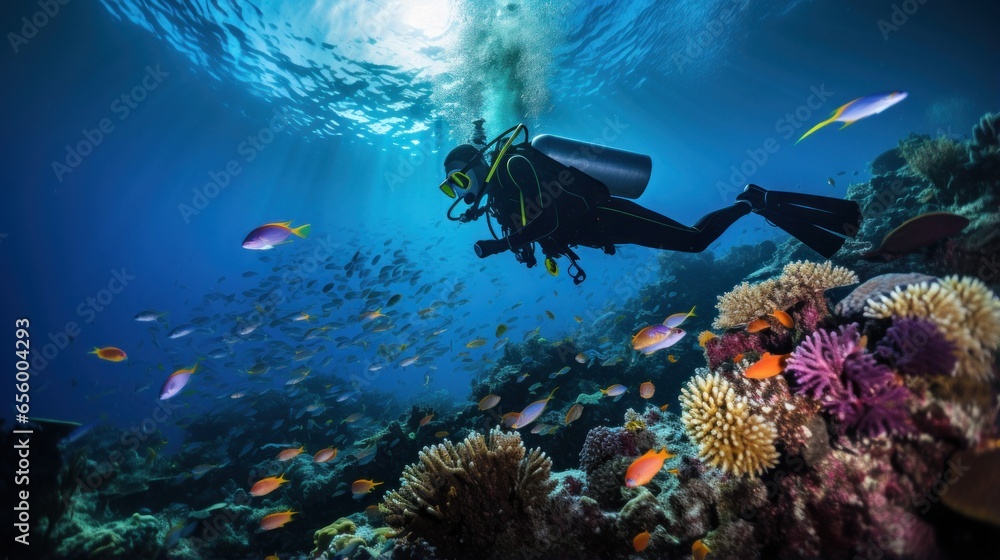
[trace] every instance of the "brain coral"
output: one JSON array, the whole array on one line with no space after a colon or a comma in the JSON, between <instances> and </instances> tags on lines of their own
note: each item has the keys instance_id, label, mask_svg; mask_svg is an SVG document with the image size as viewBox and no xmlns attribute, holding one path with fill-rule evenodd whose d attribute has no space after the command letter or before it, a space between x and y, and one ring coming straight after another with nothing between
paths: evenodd
<instances>
[{"instance_id":1,"label":"brain coral","mask_svg":"<svg viewBox=\"0 0 1000 560\"><path fill-rule=\"evenodd\" d=\"M822 298L822 292L830 288L848 285L858 282L857 276L850 270L833 265L828 261L822 264L805 261L796 261L785 266L780 276L756 284L742 283L729 292L718 297L717 307L719 314L713 324L713 328L729 328L748 323L777 309L785 310L803 300L815 300L824 310L826 305Z\"/></svg>"},{"instance_id":2,"label":"brain coral","mask_svg":"<svg viewBox=\"0 0 1000 560\"><path fill-rule=\"evenodd\" d=\"M934 323L942 334L956 346L958 359L953 373L967 375L979 379L988 379L992 376L994 355L1000 344L1000 300L981 280L965 277L949 276L936 283L924 282L894 289L891 293L868 300L864 313L866 317L880 319L896 316L928 319Z\"/></svg>"},{"instance_id":3,"label":"brain coral","mask_svg":"<svg viewBox=\"0 0 1000 560\"><path fill-rule=\"evenodd\" d=\"M688 435L699 446L699 456L709 464L731 473L741 475L754 475L774 466L779 455L775 448L776 428L761 415L752 410L748 399L737 394L732 385L717 373L694 376L681 391L682 419Z\"/></svg>"}]
</instances>

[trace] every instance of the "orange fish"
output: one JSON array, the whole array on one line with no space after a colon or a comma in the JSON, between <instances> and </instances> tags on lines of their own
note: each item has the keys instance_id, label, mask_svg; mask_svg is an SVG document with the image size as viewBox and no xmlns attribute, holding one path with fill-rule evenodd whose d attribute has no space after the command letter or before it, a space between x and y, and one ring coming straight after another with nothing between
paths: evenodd
<instances>
[{"instance_id":1,"label":"orange fish","mask_svg":"<svg viewBox=\"0 0 1000 560\"><path fill-rule=\"evenodd\" d=\"M89 354L94 354L102 359L113 362L119 362L127 359L126 353L122 350L116 347L110 347L100 348L95 347Z\"/></svg>"},{"instance_id":2,"label":"orange fish","mask_svg":"<svg viewBox=\"0 0 1000 560\"><path fill-rule=\"evenodd\" d=\"M733 361L734 363L738 363L742 362L745 357L745 353L740 353L735 356L734 355Z\"/></svg>"},{"instance_id":3,"label":"orange fish","mask_svg":"<svg viewBox=\"0 0 1000 560\"><path fill-rule=\"evenodd\" d=\"M668 361L669 361L672 363L676 363L679 359L676 355L671 354L667 356Z\"/></svg>"},{"instance_id":4,"label":"orange fish","mask_svg":"<svg viewBox=\"0 0 1000 560\"><path fill-rule=\"evenodd\" d=\"M253 496L262 496L270 493L278 488L282 484L289 482L287 479L283 479L283 474L278 477L269 477L260 480L253 485L249 492Z\"/></svg>"},{"instance_id":5,"label":"orange fish","mask_svg":"<svg viewBox=\"0 0 1000 560\"><path fill-rule=\"evenodd\" d=\"M582 414L583 408L582 404L576 403L570 407L565 417L564 423L568 425L572 422L580 418Z\"/></svg>"},{"instance_id":6,"label":"orange fish","mask_svg":"<svg viewBox=\"0 0 1000 560\"><path fill-rule=\"evenodd\" d=\"M783 327L791 329L794 325L794 320L789 314L784 311L775 309L770 315L776 319Z\"/></svg>"},{"instance_id":7,"label":"orange fish","mask_svg":"<svg viewBox=\"0 0 1000 560\"><path fill-rule=\"evenodd\" d=\"M292 448L286 449L282 451L278 454L276 458L281 461L286 461L291 459L295 457L304 452L304 447L297 448Z\"/></svg>"},{"instance_id":8,"label":"orange fish","mask_svg":"<svg viewBox=\"0 0 1000 560\"><path fill-rule=\"evenodd\" d=\"M679 475L680 470L675 468L673 469L669 469L667 472L674 475Z\"/></svg>"},{"instance_id":9,"label":"orange fish","mask_svg":"<svg viewBox=\"0 0 1000 560\"><path fill-rule=\"evenodd\" d=\"M260 530L267 531L282 527L292 520L292 516L298 513L291 510L285 510L287 511L270 514L261 519L259 527Z\"/></svg>"},{"instance_id":10,"label":"orange fish","mask_svg":"<svg viewBox=\"0 0 1000 560\"><path fill-rule=\"evenodd\" d=\"M363 496L371 492L374 488L376 486L383 484L383 482L374 482L373 480L359 479L352 483L351 489L354 496L356 498Z\"/></svg>"},{"instance_id":11,"label":"orange fish","mask_svg":"<svg viewBox=\"0 0 1000 560\"><path fill-rule=\"evenodd\" d=\"M644 531L634 537L633 541L633 545L636 552L640 552L644 550L648 546L651 535L648 531Z\"/></svg>"},{"instance_id":12,"label":"orange fish","mask_svg":"<svg viewBox=\"0 0 1000 560\"><path fill-rule=\"evenodd\" d=\"M479 410L487 410L497 405L501 399L500 396L493 394L489 394L479 401L478 406Z\"/></svg>"},{"instance_id":13,"label":"orange fish","mask_svg":"<svg viewBox=\"0 0 1000 560\"><path fill-rule=\"evenodd\" d=\"M434 434L434 436L439 438L443 438L449 435L449 431L439 431Z\"/></svg>"},{"instance_id":14,"label":"orange fish","mask_svg":"<svg viewBox=\"0 0 1000 560\"><path fill-rule=\"evenodd\" d=\"M759 318L749 323L746 328L746 331L750 333L754 333L770 328L770 324L764 318Z\"/></svg>"},{"instance_id":15,"label":"orange fish","mask_svg":"<svg viewBox=\"0 0 1000 560\"><path fill-rule=\"evenodd\" d=\"M314 456L312 460L316 463L323 463L328 462L332 460L337 457L338 452L338 448L328 448L330 447L319 450Z\"/></svg>"},{"instance_id":16,"label":"orange fish","mask_svg":"<svg viewBox=\"0 0 1000 560\"><path fill-rule=\"evenodd\" d=\"M704 560L711 551L707 545L706 546L700 538L699 540L695 541L692 547L692 556L693 560Z\"/></svg>"},{"instance_id":17,"label":"orange fish","mask_svg":"<svg viewBox=\"0 0 1000 560\"><path fill-rule=\"evenodd\" d=\"M641 383L639 390L639 393L642 398L647 399L651 398L654 394L655 388L651 381Z\"/></svg>"},{"instance_id":18,"label":"orange fish","mask_svg":"<svg viewBox=\"0 0 1000 560\"><path fill-rule=\"evenodd\" d=\"M669 402L668 404L665 404L659 407L660 411L666 411L669 406Z\"/></svg>"},{"instance_id":19,"label":"orange fish","mask_svg":"<svg viewBox=\"0 0 1000 560\"><path fill-rule=\"evenodd\" d=\"M435 414L431 413L422 418L419 422L419 426L423 426L427 424L433 419L434 415Z\"/></svg>"},{"instance_id":20,"label":"orange fish","mask_svg":"<svg viewBox=\"0 0 1000 560\"><path fill-rule=\"evenodd\" d=\"M764 379L776 376L784 370L786 360L790 354L773 355L768 352L764 352L760 359L745 371L745 377L753 379Z\"/></svg>"},{"instance_id":21,"label":"orange fish","mask_svg":"<svg viewBox=\"0 0 1000 560\"><path fill-rule=\"evenodd\" d=\"M519 418L521 414L520 412L508 412L502 416L502 423L504 427L512 427L516 423Z\"/></svg>"},{"instance_id":22,"label":"orange fish","mask_svg":"<svg viewBox=\"0 0 1000 560\"><path fill-rule=\"evenodd\" d=\"M654 477L661 469L665 460L675 456L666 452L665 448L662 448L660 452L655 452L651 448L645 454L633 461L626 473L625 482L626 487L632 488L644 485L651 481Z\"/></svg>"}]
</instances>

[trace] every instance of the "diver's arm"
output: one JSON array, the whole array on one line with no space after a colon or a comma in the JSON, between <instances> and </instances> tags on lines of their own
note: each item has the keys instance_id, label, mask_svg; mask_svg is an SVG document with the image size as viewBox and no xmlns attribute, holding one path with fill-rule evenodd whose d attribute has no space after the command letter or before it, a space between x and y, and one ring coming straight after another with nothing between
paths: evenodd
<instances>
[{"instance_id":1,"label":"diver's arm","mask_svg":"<svg viewBox=\"0 0 1000 560\"><path fill-rule=\"evenodd\" d=\"M507 159L502 169L505 176L498 175L497 180L502 183L509 181L515 186L523 204L523 209L511 215L508 221L516 227L527 222L508 236L495 240L483 240L476 243L474 247L477 255L482 258L508 250L518 252L530 268L534 262L533 255L526 255L522 253L531 243L542 240L556 231L559 223L558 209L551 199L544 194L535 167L527 157L517 154ZM533 216L529 221L527 216Z\"/></svg>"}]
</instances>

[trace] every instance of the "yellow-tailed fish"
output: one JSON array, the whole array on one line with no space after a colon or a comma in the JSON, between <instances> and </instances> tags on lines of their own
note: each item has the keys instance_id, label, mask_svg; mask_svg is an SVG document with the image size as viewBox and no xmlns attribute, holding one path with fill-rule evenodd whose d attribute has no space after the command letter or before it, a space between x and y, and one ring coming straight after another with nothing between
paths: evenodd
<instances>
[{"instance_id":1,"label":"yellow-tailed fish","mask_svg":"<svg viewBox=\"0 0 1000 560\"><path fill-rule=\"evenodd\" d=\"M688 313L676 313L669 316L663 321L663 325L669 328L674 328L678 327L689 317L695 316L694 312L696 307L694 305Z\"/></svg>"},{"instance_id":2,"label":"yellow-tailed fish","mask_svg":"<svg viewBox=\"0 0 1000 560\"><path fill-rule=\"evenodd\" d=\"M853 100L836 109L829 118L815 125L800 137L795 143L796 144L819 129L833 122L845 122L841 129L845 128L856 121L882 112L906 98L908 94L904 91L893 91L893 92L873 94Z\"/></svg>"},{"instance_id":3,"label":"yellow-tailed fish","mask_svg":"<svg viewBox=\"0 0 1000 560\"><path fill-rule=\"evenodd\" d=\"M523 409L519 415L517 420L512 426L515 430L525 427L537 419L543 413L548 401L552 399L554 394L558 387L552 390L549 396L544 399L536 401L530 404Z\"/></svg>"}]
</instances>

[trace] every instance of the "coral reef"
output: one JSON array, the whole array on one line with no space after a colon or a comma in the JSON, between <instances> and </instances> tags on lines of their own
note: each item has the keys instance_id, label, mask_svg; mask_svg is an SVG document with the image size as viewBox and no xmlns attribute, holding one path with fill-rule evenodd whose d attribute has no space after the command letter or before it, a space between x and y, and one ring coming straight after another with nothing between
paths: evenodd
<instances>
[{"instance_id":1,"label":"coral reef","mask_svg":"<svg viewBox=\"0 0 1000 560\"><path fill-rule=\"evenodd\" d=\"M875 354L902 373L908 375L948 375L953 372L957 360L955 344L943 336L932 322L925 319L904 317L896 319L876 347Z\"/></svg>"},{"instance_id":2,"label":"coral reef","mask_svg":"<svg viewBox=\"0 0 1000 560\"><path fill-rule=\"evenodd\" d=\"M736 394L730 383L717 374L703 374L692 378L682 390L680 399L683 407L682 420L689 436L699 447L699 456L709 464L731 473L742 475L756 475L774 466L779 455L775 448L776 429L751 407L747 398Z\"/></svg>"},{"instance_id":3,"label":"coral reef","mask_svg":"<svg viewBox=\"0 0 1000 560\"><path fill-rule=\"evenodd\" d=\"M868 301L864 313L867 318L883 319L895 316L927 319L933 322L944 337L955 344L958 358L954 373L987 380L993 375L994 354L1000 344L1000 299L979 279L950 276L938 282L914 284L904 289L897 287L888 295L881 295Z\"/></svg>"},{"instance_id":4,"label":"coral reef","mask_svg":"<svg viewBox=\"0 0 1000 560\"><path fill-rule=\"evenodd\" d=\"M901 143L900 148L901 155L908 165L909 171L938 189L946 188L949 182L956 174L963 170L967 159L966 149L957 141L947 136L941 136L936 138L923 137L920 141Z\"/></svg>"},{"instance_id":5,"label":"coral reef","mask_svg":"<svg viewBox=\"0 0 1000 560\"><path fill-rule=\"evenodd\" d=\"M425 540L443 558L514 558L522 551L537 544L538 517L556 483L550 477L550 460L538 448L527 453L517 432L507 434L494 427L487 438L476 432L455 446L448 441L420 451L419 462L405 467L401 489L387 494L380 508L388 525L400 531L403 538Z\"/></svg>"},{"instance_id":6,"label":"coral reef","mask_svg":"<svg viewBox=\"0 0 1000 560\"><path fill-rule=\"evenodd\" d=\"M905 433L912 430L906 400L909 394L905 387L896 384L891 368L877 362L861 345L856 323L840 327L839 332L816 331L799 345L787 361L787 371L795 377L798 384L798 391L818 400L840 425L841 431L854 430L860 435L873 437L887 433Z\"/></svg>"},{"instance_id":7,"label":"coral reef","mask_svg":"<svg viewBox=\"0 0 1000 560\"><path fill-rule=\"evenodd\" d=\"M973 128L973 137L968 150L968 158L971 165L981 165L991 159L995 160L1000 158L1000 113L990 113L983 116Z\"/></svg>"},{"instance_id":8,"label":"coral reef","mask_svg":"<svg viewBox=\"0 0 1000 560\"><path fill-rule=\"evenodd\" d=\"M719 312L713 324L713 328L730 328L748 323L777 309L784 310L803 300L810 301L825 308L825 302L821 293L827 289L857 283L858 277L848 269L834 265L828 261L822 264L805 261L796 261L785 266L779 277L752 284L745 282L719 297L716 306Z\"/></svg>"},{"instance_id":9,"label":"coral reef","mask_svg":"<svg viewBox=\"0 0 1000 560\"><path fill-rule=\"evenodd\" d=\"M347 518L340 518L329 525L316 531L313 538L314 548L310 554L314 556L326 551L331 550L331 544L334 551L342 550L348 543L358 528L353 521Z\"/></svg>"},{"instance_id":10,"label":"coral reef","mask_svg":"<svg viewBox=\"0 0 1000 560\"><path fill-rule=\"evenodd\" d=\"M878 296L887 295L894 291L897 287L904 288L909 285L936 281L935 277L926 274L904 273L889 273L876 276L866 281L855 288L834 307L834 312L846 318L851 318L862 315L868 300L878 298Z\"/></svg>"}]
</instances>

